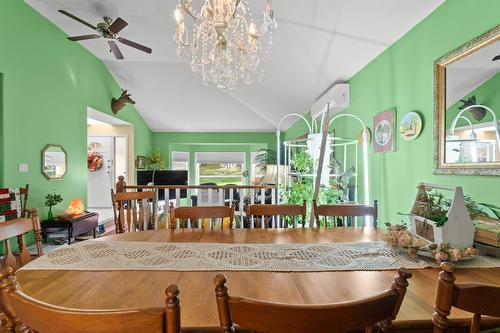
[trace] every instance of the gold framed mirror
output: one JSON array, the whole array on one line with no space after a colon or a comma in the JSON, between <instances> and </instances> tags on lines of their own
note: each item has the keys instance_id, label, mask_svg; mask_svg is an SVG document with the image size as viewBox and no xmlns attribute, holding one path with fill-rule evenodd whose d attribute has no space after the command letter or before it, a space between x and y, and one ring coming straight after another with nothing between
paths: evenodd
<instances>
[{"instance_id":1,"label":"gold framed mirror","mask_svg":"<svg viewBox=\"0 0 500 333\"><path fill-rule=\"evenodd\" d=\"M49 180L62 179L67 171L67 155L65 150L61 145L51 144L47 144L42 151L42 174Z\"/></svg>"},{"instance_id":2,"label":"gold framed mirror","mask_svg":"<svg viewBox=\"0 0 500 333\"><path fill-rule=\"evenodd\" d=\"M500 24L494 28L438 59L434 63L434 112L435 174L500 176Z\"/></svg>"}]
</instances>

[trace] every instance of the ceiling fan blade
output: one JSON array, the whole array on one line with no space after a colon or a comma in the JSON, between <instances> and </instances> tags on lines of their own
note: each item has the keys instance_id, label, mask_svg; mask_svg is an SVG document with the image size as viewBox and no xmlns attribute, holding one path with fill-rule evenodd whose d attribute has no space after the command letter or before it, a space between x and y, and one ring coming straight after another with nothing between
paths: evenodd
<instances>
[{"instance_id":1,"label":"ceiling fan blade","mask_svg":"<svg viewBox=\"0 0 500 333\"><path fill-rule=\"evenodd\" d=\"M500 60L500 55L495 56L492 60L493 61L495 61Z\"/></svg>"},{"instance_id":2,"label":"ceiling fan blade","mask_svg":"<svg viewBox=\"0 0 500 333\"><path fill-rule=\"evenodd\" d=\"M137 43L124 38L119 37L118 40L120 42L128 46L135 48L144 52L150 54L152 53L152 49L143 45Z\"/></svg>"},{"instance_id":3,"label":"ceiling fan blade","mask_svg":"<svg viewBox=\"0 0 500 333\"><path fill-rule=\"evenodd\" d=\"M110 47L111 52L114 54L115 58L119 60L123 60L124 58L124 57L117 45L114 41L110 40L108 40L108 44Z\"/></svg>"},{"instance_id":4,"label":"ceiling fan blade","mask_svg":"<svg viewBox=\"0 0 500 333\"><path fill-rule=\"evenodd\" d=\"M85 35L79 36L67 37L68 40L74 41L78 41L91 39L100 38L101 36L96 34L92 34L90 35Z\"/></svg>"},{"instance_id":5,"label":"ceiling fan blade","mask_svg":"<svg viewBox=\"0 0 500 333\"><path fill-rule=\"evenodd\" d=\"M97 30L97 28L93 25L75 16L64 10L57 10L61 13L83 24L94 30Z\"/></svg>"},{"instance_id":6,"label":"ceiling fan blade","mask_svg":"<svg viewBox=\"0 0 500 333\"><path fill-rule=\"evenodd\" d=\"M124 20L119 17L118 18L114 20L114 22L109 26L109 30L114 33L116 34L119 32L129 24Z\"/></svg>"}]
</instances>

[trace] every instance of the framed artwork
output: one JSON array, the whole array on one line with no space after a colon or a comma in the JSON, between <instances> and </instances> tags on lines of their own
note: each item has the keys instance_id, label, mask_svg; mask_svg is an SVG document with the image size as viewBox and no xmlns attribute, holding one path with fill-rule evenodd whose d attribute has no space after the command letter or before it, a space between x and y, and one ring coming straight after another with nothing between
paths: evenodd
<instances>
[{"instance_id":1,"label":"framed artwork","mask_svg":"<svg viewBox=\"0 0 500 333\"><path fill-rule=\"evenodd\" d=\"M146 169L146 157L144 156L137 156L136 163L136 167L137 169L142 170Z\"/></svg>"},{"instance_id":2,"label":"framed artwork","mask_svg":"<svg viewBox=\"0 0 500 333\"><path fill-rule=\"evenodd\" d=\"M416 139L419 135L422 129L422 119L420 115L416 112L410 112L405 115L402 118L399 125L399 130L400 134L405 140L410 141Z\"/></svg>"},{"instance_id":3,"label":"framed artwork","mask_svg":"<svg viewBox=\"0 0 500 333\"><path fill-rule=\"evenodd\" d=\"M395 120L396 110L397 109L393 108L377 114L373 117L374 143L374 152L378 153L385 152L391 152L395 151L395 131L394 127Z\"/></svg>"}]
</instances>

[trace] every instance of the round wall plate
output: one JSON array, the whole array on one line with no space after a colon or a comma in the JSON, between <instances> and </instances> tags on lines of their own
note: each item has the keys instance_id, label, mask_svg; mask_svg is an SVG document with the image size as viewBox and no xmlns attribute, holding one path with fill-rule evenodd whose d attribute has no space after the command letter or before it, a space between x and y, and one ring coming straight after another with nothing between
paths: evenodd
<instances>
[{"instance_id":1,"label":"round wall plate","mask_svg":"<svg viewBox=\"0 0 500 333\"><path fill-rule=\"evenodd\" d=\"M399 131L401 136L407 141L411 141L417 138L421 132L422 128L422 119L420 115L416 112L409 112L403 116L400 122L399 127Z\"/></svg>"}]
</instances>

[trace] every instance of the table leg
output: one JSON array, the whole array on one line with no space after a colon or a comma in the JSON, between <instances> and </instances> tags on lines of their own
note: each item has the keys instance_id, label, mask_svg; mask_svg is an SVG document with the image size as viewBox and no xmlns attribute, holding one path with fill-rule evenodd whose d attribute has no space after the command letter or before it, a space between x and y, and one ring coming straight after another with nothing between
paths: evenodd
<instances>
[{"instance_id":1,"label":"table leg","mask_svg":"<svg viewBox=\"0 0 500 333\"><path fill-rule=\"evenodd\" d=\"M67 242L69 246L71 242L72 232L72 228L71 223L68 227L68 238Z\"/></svg>"},{"instance_id":2,"label":"table leg","mask_svg":"<svg viewBox=\"0 0 500 333\"><path fill-rule=\"evenodd\" d=\"M42 234L42 238L44 243L47 243L47 239L48 237L46 228L42 227L42 231L41 229Z\"/></svg>"},{"instance_id":3,"label":"table leg","mask_svg":"<svg viewBox=\"0 0 500 333\"><path fill-rule=\"evenodd\" d=\"M96 228L93 228L93 237L95 240L96 236Z\"/></svg>"}]
</instances>

